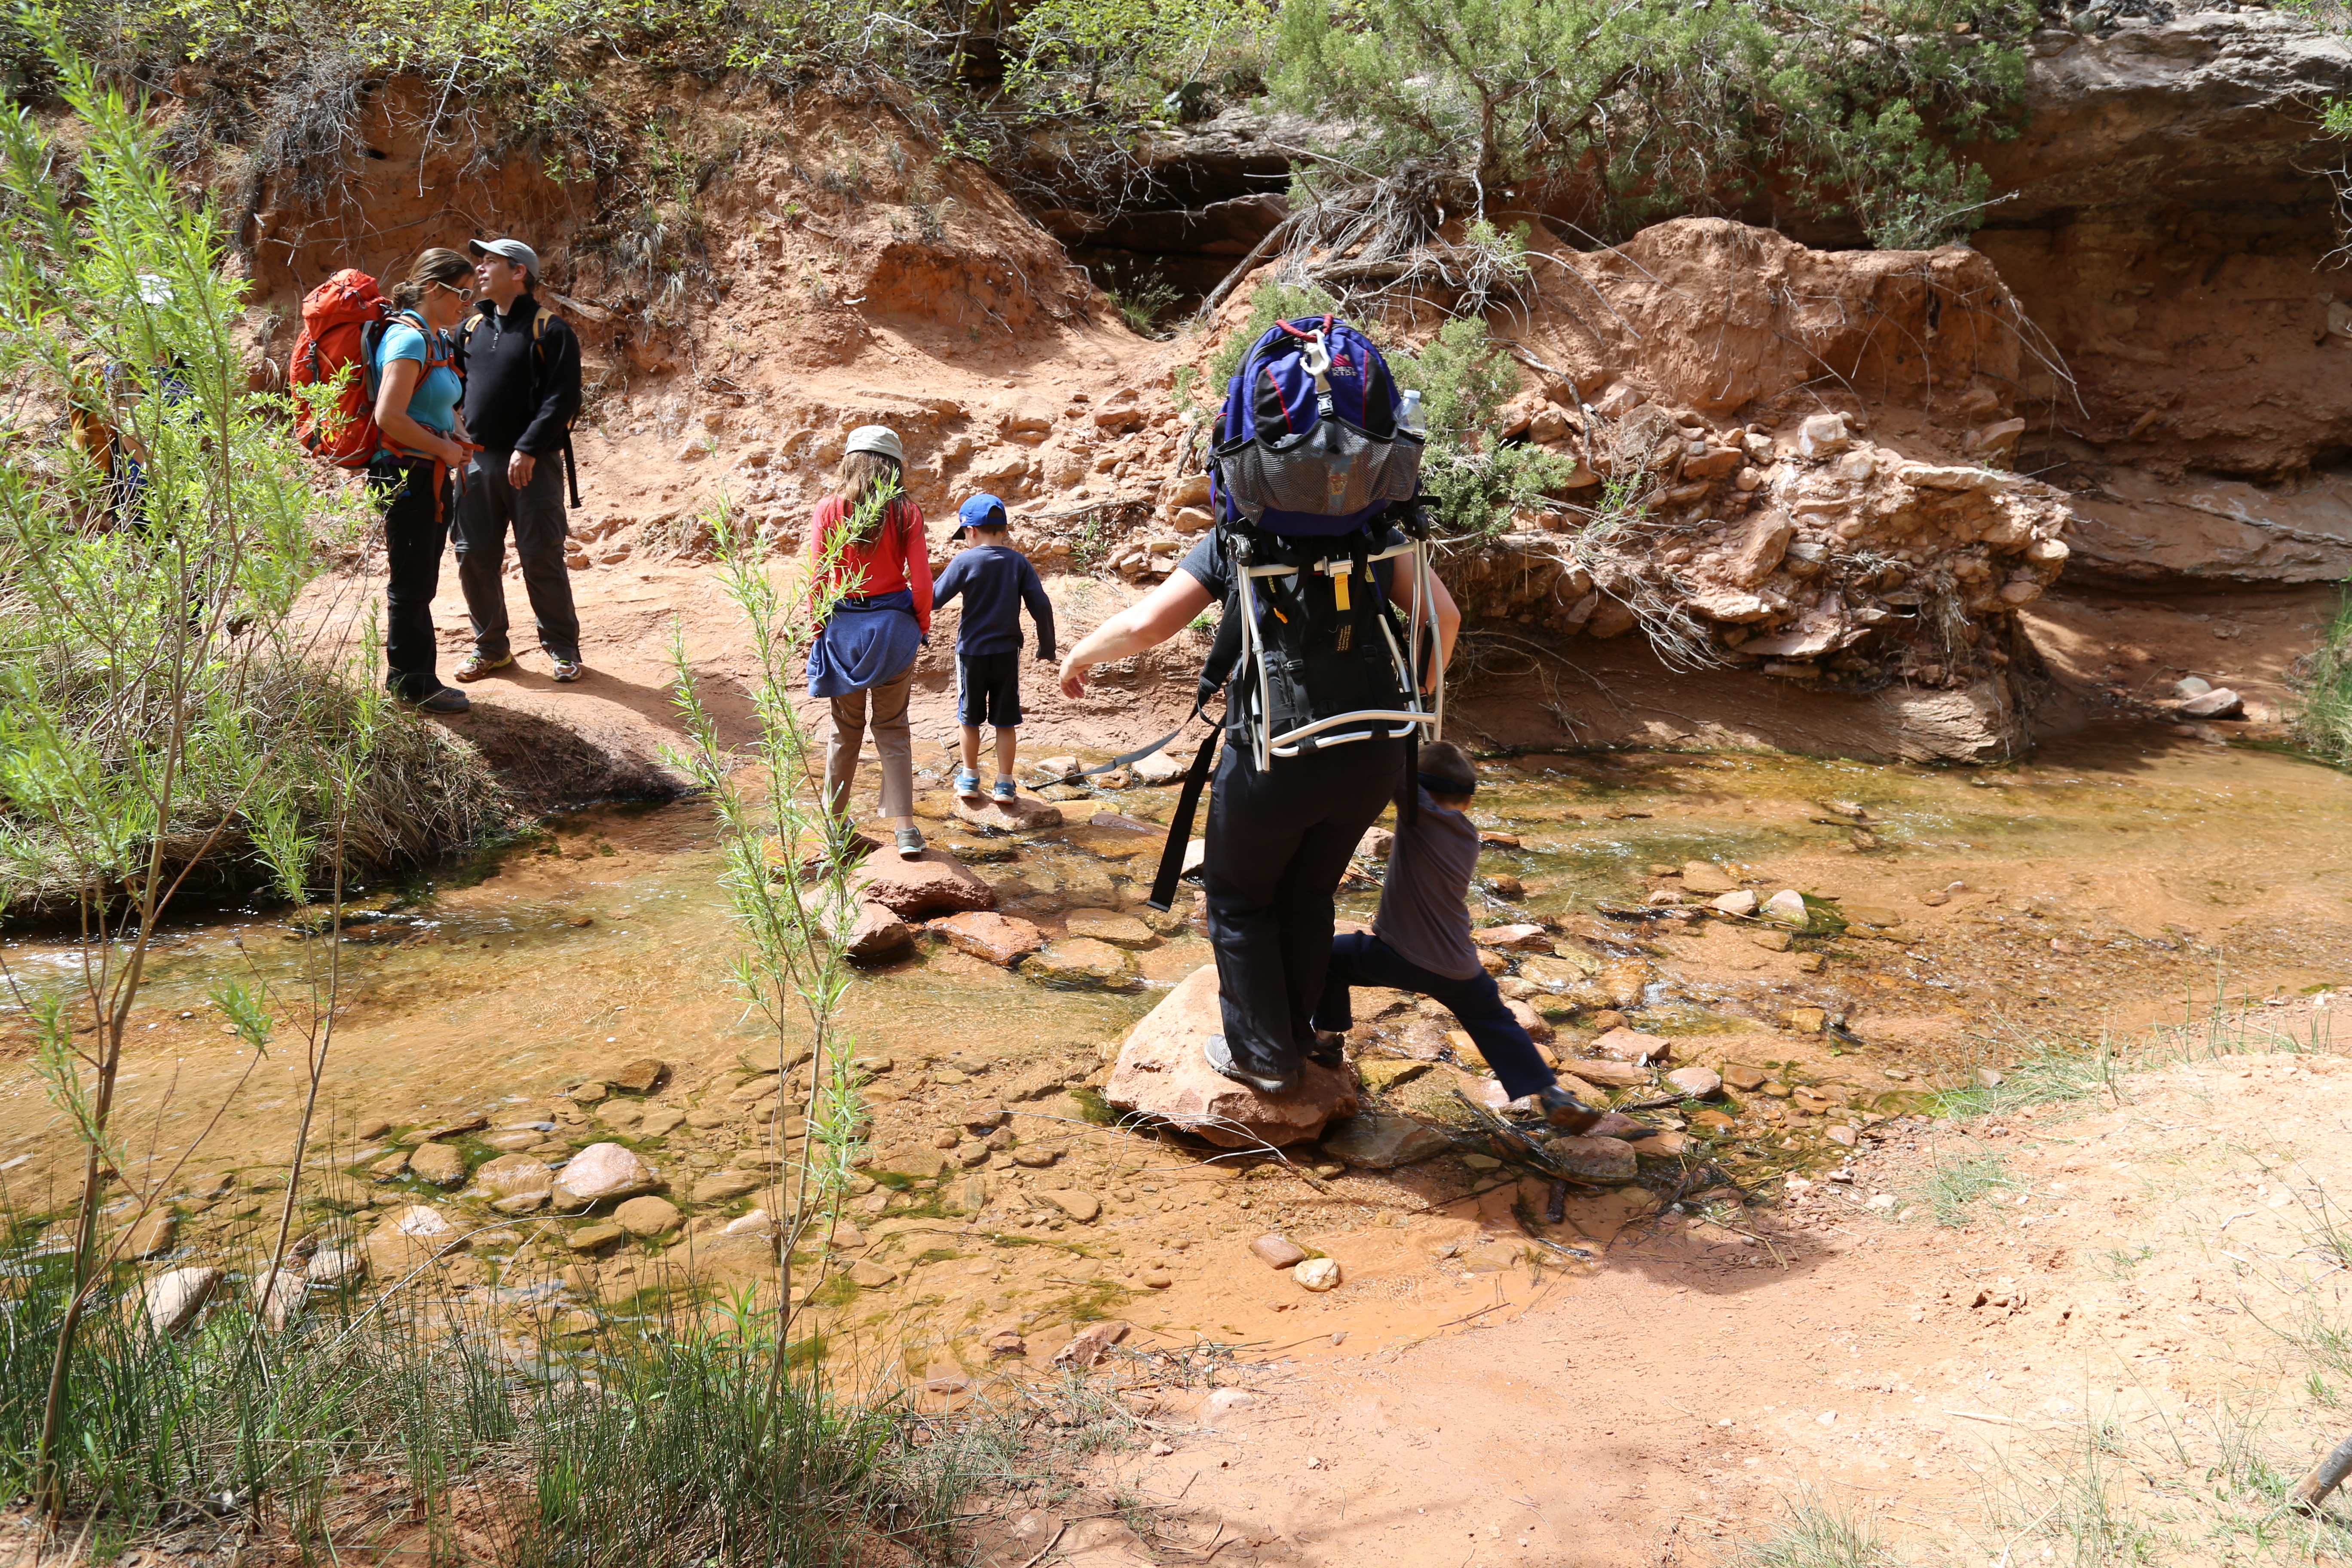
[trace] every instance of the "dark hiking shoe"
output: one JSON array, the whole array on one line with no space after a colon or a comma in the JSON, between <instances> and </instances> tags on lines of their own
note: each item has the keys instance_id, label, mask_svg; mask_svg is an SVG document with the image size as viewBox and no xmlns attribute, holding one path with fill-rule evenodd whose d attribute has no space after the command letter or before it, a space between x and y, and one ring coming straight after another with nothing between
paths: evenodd
<instances>
[{"instance_id":1,"label":"dark hiking shoe","mask_svg":"<svg viewBox=\"0 0 2352 1568\"><path fill-rule=\"evenodd\" d=\"M1206 1037L1203 1042L1203 1058L1213 1070L1263 1095L1275 1097L1288 1093L1296 1085L1296 1077L1263 1077L1246 1072L1235 1063L1226 1038L1221 1033Z\"/></svg>"},{"instance_id":2,"label":"dark hiking shoe","mask_svg":"<svg viewBox=\"0 0 2352 1568\"><path fill-rule=\"evenodd\" d=\"M1609 1113L1587 1105L1564 1089L1556 1084L1539 1090L1537 1098L1547 1123L1555 1130L1569 1135L1584 1135L1601 1123Z\"/></svg>"},{"instance_id":3,"label":"dark hiking shoe","mask_svg":"<svg viewBox=\"0 0 2352 1568\"><path fill-rule=\"evenodd\" d=\"M1339 1070L1345 1068L1344 1046L1347 1037L1343 1031L1314 1030L1314 1044L1305 1053L1307 1060L1329 1069Z\"/></svg>"},{"instance_id":4,"label":"dark hiking shoe","mask_svg":"<svg viewBox=\"0 0 2352 1568\"><path fill-rule=\"evenodd\" d=\"M467 696L452 688L444 687L425 697L401 699L419 711L445 715L469 712L470 701Z\"/></svg>"}]
</instances>

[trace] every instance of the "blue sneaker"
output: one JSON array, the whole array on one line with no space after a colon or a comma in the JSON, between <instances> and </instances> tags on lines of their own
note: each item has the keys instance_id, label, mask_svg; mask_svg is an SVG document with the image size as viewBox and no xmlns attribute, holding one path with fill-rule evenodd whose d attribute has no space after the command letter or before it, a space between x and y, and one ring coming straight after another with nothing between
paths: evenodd
<instances>
[{"instance_id":1,"label":"blue sneaker","mask_svg":"<svg viewBox=\"0 0 2352 1568\"><path fill-rule=\"evenodd\" d=\"M970 799L981 798L982 792L976 772L969 769L958 768L953 776L953 789L960 797Z\"/></svg>"},{"instance_id":2,"label":"blue sneaker","mask_svg":"<svg viewBox=\"0 0 2352 1568\"><path fill-rule=\"evenodd\" d=\"M1009 777L999 776L993 784L992 799L997 803L1009 805L1017 799L1017 791L1014 780ZM973 794L977 794L977 782L975 778Z\"/></svg>"}]
</instances>

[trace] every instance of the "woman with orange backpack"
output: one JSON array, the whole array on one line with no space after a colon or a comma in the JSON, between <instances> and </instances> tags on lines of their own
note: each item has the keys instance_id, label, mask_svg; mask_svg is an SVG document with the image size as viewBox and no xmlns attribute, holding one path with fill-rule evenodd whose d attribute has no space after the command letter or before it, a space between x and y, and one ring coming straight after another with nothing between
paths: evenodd
<instances>
[{"instance_id":1,"label":"woman with orange backpack","mask_svg":"<svg viewBox=\"0 0 2352 1568\"><path fill-rule=\"evenodd\" d=\"M419 255L407 279L387 291L392 310L372 343L366 369L376 389L373 414L381 436L367 471L384 510L387 568L385 648L388 689L398 699L429 713L463 713L470 705L464 694L440 682L431 608L454 507L452 480L475 448L458 435L458 405L464 390L449 334L470 307L472 263L454 250L436 247Z\"/></svg>"}]
</instances>

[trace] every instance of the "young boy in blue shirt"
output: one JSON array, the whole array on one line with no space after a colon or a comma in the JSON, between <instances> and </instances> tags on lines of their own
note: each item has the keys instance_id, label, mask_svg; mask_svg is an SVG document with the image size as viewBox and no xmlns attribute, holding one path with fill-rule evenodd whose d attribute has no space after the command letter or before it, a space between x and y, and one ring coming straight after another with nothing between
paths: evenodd
<instances>
[{"instance_id":1,"label":"young boy in blue shirt","mask_svg":"<svg viewBox=\"0 0 2352 1568\"><path fill-rule=\"evenodd\" d=\"M1412 821L1399 820L1372 932L1335 936L1325 991L1312 1018L1317 1044L1310 1056L1330 1068L1341 1065L1340 1048L1352 1020L1349 990L1357 985L1391 988L1428 995L1451 1010L1495 1072L1508 1100L1536 1096L1547 1122L1570 1134L1584 1133L1606 1114L1565 1089L1500 996L1496 983L1483 966L1472 940L1467 894L1480 847L1476 830L1465 813L1477 784L1469 755L1451 742L1424 743L1419 753L1418 809Z\"/></svg>"},{"instance_id":2,"label":"young boy in blue shirt","mask_svg":"<svg viewBox=\"0 0 2352 1568\"><path fill-rule=\"evenodd\" d=\"M948 565L934 583L933 611L961 595L964 604L957 637L958 710L961 727L961 764L953 780L957 795L970 799L982 796L978 772L983 724L994 728L998 769L992 798L1009 803L1016 797L1013 771L1021 718L1019 663L1023 642L1018 613L1025 603L1038 631L1037 658L1053 665L1057 659L1052 605L1031 563L1009 543L1009 520L1003 501L990 494L975 494L962 502L951 541L970 534L973 542Z\"/></svg>"}]
</instances>

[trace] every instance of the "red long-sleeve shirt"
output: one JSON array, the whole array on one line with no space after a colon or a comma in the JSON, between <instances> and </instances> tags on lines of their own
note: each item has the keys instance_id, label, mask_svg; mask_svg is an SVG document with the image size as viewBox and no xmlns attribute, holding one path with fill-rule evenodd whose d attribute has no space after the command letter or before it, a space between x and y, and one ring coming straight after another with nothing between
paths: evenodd
<instances>
[{"instance_id":1,"label":"red long-sleeve shirt","mask_svg":"<svg viewBox=\"0 0 2352 1568\"><path fill-rule=\"evenodd\" d=\"M873 538L864 544L843 548L834 572L834 579L846 593L867 597L903 589L911 592L916 620L924 637L929 636L933 605L933 585L924 520L918 505L903 496L890 503ZM812 561L821 560L834 531L845 521L849 512L845 498L831 495L819 502L814 512L809 549Z\"/></svg>"}]
</instances>

